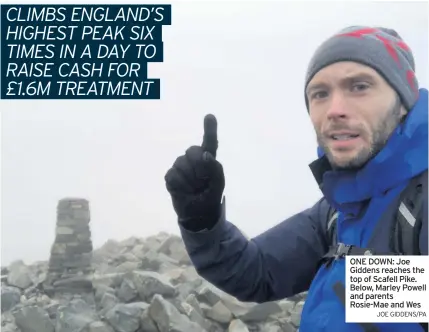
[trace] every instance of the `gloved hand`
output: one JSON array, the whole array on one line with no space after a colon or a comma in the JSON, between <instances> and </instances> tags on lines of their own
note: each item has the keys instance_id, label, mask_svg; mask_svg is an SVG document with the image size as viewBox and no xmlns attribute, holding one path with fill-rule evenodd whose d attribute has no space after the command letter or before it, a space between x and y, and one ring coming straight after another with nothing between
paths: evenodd
<instances>
[{"instance_id":1,"label":"gloved hand","mask_svg":"<svg viewBox=\"0 0 429 332\"><path fill-rule=\"evenodd\" d=\"M197 231L205 229L211 229L220 218L221 210L221 200L225 184L224 174L222 165L216 159L216 154L218 146L217 133L217 120L213 115L209 114L204 117L204 134L201 146L192 146L186 150L185 154L177 158L173 165L167 172L165 176L166 187L171 196L174 209L182 226L191 231Z\"/></svg>"}]
</instances>

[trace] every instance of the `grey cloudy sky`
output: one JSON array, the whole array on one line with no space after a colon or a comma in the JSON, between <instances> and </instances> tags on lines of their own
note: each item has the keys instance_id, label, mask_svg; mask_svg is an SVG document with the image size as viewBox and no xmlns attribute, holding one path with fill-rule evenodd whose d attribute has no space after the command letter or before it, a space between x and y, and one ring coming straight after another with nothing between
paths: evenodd
<instances>
[{"instance_id":1,"label":"grey cloudy sky","mask_svg":"<svg viewBox=\"0 0 429 332\"><path fill-rule=\"evenodd\" d=\"M182 2L173 2L172 25L164 27L165 63L149 65L149 75L162 79L162 101L57 101L1 101L2 173L1 258L4 265L18 258L28 262L48 259L54 236L57 201L70 196L87 198L90 202L92 218L91 225L95 246L101 245L109 238L122 239L132 236L147 236L163 231L179 234L174 212L164 182L164 174L174 161L188 146L201 143L203 118L206 113L216 114L219 125L219 143L218 158L224 166L226 178L227 217L250 236L254 236L313 203L321 196L307 165L316 157L315 136L305 108L303 93L304 73L311 54L322 41L345 26L356 25L384 26L396 29L413 50L416 59L417 75L422 86L428 86L428 2L227 2Z\"/></svg>"}]
</instances>

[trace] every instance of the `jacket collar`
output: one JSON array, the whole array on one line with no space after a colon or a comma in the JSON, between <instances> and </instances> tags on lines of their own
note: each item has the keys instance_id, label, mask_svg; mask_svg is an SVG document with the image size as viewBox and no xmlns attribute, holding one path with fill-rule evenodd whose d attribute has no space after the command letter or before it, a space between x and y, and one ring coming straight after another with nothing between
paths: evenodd
<instances>
[{"instance_id":1,"label":"jacket collar","mask_svg":"<svg viewBox=\"0 0 429 332\"><path fill-rule=\"evenodd\" d=\"M348 210L350 205L367 200L374 196L382 195L390 189L407 182L413 177L428 169L428 91L420 88L418 100L407 116L406 120L398 126L383 149L359 171L333 171L327 159L319 148L320 157L309 165L312 172L327 201L338 210Z\"/></svg>"}]
</instances>

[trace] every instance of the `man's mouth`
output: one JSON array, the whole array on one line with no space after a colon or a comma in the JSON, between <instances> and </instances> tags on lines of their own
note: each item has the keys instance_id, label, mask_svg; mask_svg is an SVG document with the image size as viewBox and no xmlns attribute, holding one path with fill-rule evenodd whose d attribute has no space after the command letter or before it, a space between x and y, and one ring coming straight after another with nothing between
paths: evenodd
<instances>
[{"instance_id":1,"label":"man's mouth","mask_svg":"<svg viewBox=\"0 0 429 332\"><path fill-rule=\"evenodd\" d=\"M358 137L360 135L356 134L332 134L334 135L330 135L329 137L334 140L344 141L353 139Z\"/></svg>"}]
</instances>

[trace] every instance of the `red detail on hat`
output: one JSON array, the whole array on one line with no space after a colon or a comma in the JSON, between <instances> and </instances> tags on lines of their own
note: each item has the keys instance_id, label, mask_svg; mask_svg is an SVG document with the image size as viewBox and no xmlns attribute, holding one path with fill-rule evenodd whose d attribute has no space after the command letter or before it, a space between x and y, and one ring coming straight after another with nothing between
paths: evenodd
<instances>
[{"instance_id":1,"label":"red detail on hat","mask_svg":"<svg viewBox=\"0 0 429 332\"><path fill-rule=\"evenodd\" d=\"M415 80L415 74L412 70L408 70L406 74L407 80L411 88L414 92L416 97L420 96L419 95L419 92L417 88L416 89Z\"/></svg>"},{"instance_id":2,"label":"red detail on hat","mask_svg":"<svg viewBox=\"0 0 429 332\"><path fill-rule=\"evenodd\" d=\"M404 41L400 40L397 42L391 40L377 34L379 32L383 32L379 29L375 28L365 28L345 33L338 34L337 36L343 36L359 38L363 38L364 35L372 34L381 41L382 41L388 53L401 69L401 64L395 46L400 48L406 51L410 51L410 49Z\"/></svg>"},{"instance_id":3,"label":"red detail on hat","mask_svg":"<svg viewBox=\"0 0 429 332\"><path fill-rule=\"evenodd\" d=\"M352 37L361 38L364 36L362 35L372 34L380 30L373 28L363 28L365 29L361 29L349 32L338 34L338 36L348 36Z\"/></svg>"},{"instance_id":4,"label":"red detail on hat","mask_svg":"<svg viewBox=\"0 0 429 332\"><path fill-rule=\"evenodd\" d=\"M410 51L411 50L409 46L403 41L400 41L396 43L397 46L406 51Z\"/></svg>"},{"instance_id":5,"label":"red detail on hat","mask_svg":"<svg viewBox=\"0 0 429 332\"><path fill-rule=\"evenodd\" d=\"M398 57L398 55L396 51L392 41L381 36L377 35L376 36L377 38L382 41L386 49L389 54L394 60L398 65L400 68L401 66L400 61Z\"/></svg>"}]
</instances>

